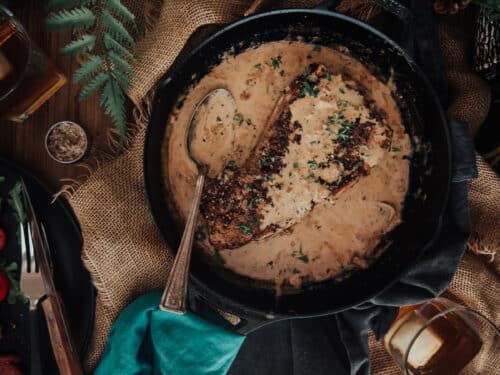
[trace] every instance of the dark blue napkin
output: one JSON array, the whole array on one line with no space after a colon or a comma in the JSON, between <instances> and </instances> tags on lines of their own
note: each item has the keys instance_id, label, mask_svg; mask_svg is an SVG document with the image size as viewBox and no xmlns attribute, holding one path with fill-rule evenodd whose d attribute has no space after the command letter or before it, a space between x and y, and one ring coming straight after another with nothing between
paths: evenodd
<instances>
[{"instance_id":1,"label":"dark blue napkin","mask_svg":"<svg viewBox=\"0 0 500 375\"><path fill-rule=\"evenodd\" d=\"M405 273L399 281L369 302L346 311L329 317L278 322L267 326L249 335L229 371L231 375L260 374L286 375L335 374L368 375L370 371L368 344L368 331L372 328L378 340L383 336L396 316L399 306L420 303L438 296L446 289L454 274L464 251L470 232L469 214L466 181L477 177L474 148L466 124L451 120L449 124L452 146L453 172L449 198L439 237L433 246L426 251L410 270ZM444 107L447 103L447 90L444 66L440 50L436 20L429 0L400 1L410 8L413 18L410 27L396 39L419 63L433 85Z\"/></svg>"}]
</instances>

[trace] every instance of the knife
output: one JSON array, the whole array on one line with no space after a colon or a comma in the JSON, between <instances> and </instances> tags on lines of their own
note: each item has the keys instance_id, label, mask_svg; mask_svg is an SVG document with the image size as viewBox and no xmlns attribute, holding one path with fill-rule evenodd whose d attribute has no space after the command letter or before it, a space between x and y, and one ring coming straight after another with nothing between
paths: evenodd
<instances>
[{"instance_id":1,"label":"knife","mask_svg":"<svg viewBox=\"0 0 500 375\"><path fill-rule=\"evenodd\" d=\"M27 215L31 231L30 235L33 242L33 246L42 278L44 282L46 297L41 303L45 315L52 347L59 370L62 375L83 375L79 357L75 347L73 339L68 328L68 322L62 301L57 292L53 279L51 263L48 256L49 252L49 247L44 232L39 223L28 191L23 179L22 181Z\"/></svg>"}]
</instances>

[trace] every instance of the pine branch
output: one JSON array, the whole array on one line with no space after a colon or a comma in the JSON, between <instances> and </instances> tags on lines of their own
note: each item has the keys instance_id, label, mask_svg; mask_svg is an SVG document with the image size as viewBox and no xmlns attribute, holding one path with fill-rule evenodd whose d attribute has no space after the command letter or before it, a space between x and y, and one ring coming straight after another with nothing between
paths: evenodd
<instances>
[{"instance_id":1,"label":"pine branch","mask_svg":"<svg viewBox=\"0 0 500 375\"><path fill-rule=\"evenodd\" d=\"M129 89L131 85L129 77L124 73L118 70L114 70L110 73L113 77L120 85L123 89L123 90L127 90Z\"/></svg>"},{"instance_id":2,"label":"pine branch","mask_svg":"<svg viewBox=\"0 0 500 375\"><path fill-rule=\"evenodd\" d=\"M73 83L81 83L89 79L99 71L102 66L103 60L100 56L92 55L87 60L81 67L74 72L73 77Z\"/></svg>"},{"instance_id":3,"label":"pine branch","mask_svg":"<svg viewBox=\"0 0 500 375\"><path fill-rule=\"evenodd\" d=\"M111 51L107 54L109 59L118 70L125 72L128 74L133 74L133 72L132 68L129 63L113 51Z\"/></svg>"},{"instance_id":4,"label":"pine branch","mask_svg":"<svg viewBox=\"0 0 500 375\"><path fill-rule=\"evenodd\" d=\"M92 11L88 8L84 7L68 10L64 9L58 12L53 14L46 20L46 24L48 28L53 29L76 28L90 28L95 24L96 18Z\"/></svg>"},{"instance_id":5,"label":"pine branch","mask_svg":"<svg viewBox=\"0 0 500 375\"><path fill-rule=\"evenodd\" d=\"M116 80L108 80L105 85L100 97L100 103L104 108L106 114L110 116L118 130L120 145L120 149L121 149L127 131L125 112L125 96L123 90Z\"/></svg>"},{"instance_id":6,"label":"pine branch","mask_svg":"<svg viewBox=\"0 0 500 375\"><path fill-rule=\"evenodd\" d=\"M99 89L104 83L108 82L110 77L108 73L102 72L98 74L81 90L79 97L80 102L81 101Z\"/></svg>"},{"instance_id":7,"label":"pine branch","mask_svg":"<svg viewBox=\"0 0 500 375\"><path fill-rule=\"evenodd\" d=\"M112 35L117 41L123 42L127 42L131 47L135 47L135 42L130 33L126 30L121 21L115 18L108 10L104 9L101 16L102 18L102 22L104 26L108 33Z\"/></svg>"},{"instance_id":8,"label":"pine branch","mask_svg":"<svg viewBox=\"0 0 500 375\"><path fill-rule=\"evenodd\" d=\"M68 8L74 7L80 4L80 0L49 0L48 4L47 6L49 10L54 10L54 9L63 7Z\"/></svg>"},{"instance_id":9,"label":"pine branch","mask_svg":"<svg viewBox=\"0 0 500 375\"><path fill-rule=\"evenodd\" d=\"M80 39L75 40L71 42L60 50L60 54L65 55L63 54L77 53L85 51L91 51L94 47L96 39L95 35L84 34Z\"/></svg>"},{"instance_id":10,"label":"pine branch","mask_svg":"<svg viewBox=\"0 0 500 375\"><path fill-rule=\"evenodd\" d=\"M105 2L112 11L118 16L119 16L125 20L131 22L135 21L135 15L131 12L122 4L120 0L105 0Z\"/></svg>"},{"instance_id":11,"label":"pine branch","mask_svg":"<svg viewBox=\"0 0 500 375\"><path fill-rule=\"evenodd\" d=\"M134 60L134 56L133 55L128 49L124 47L112 37L109 33L105 33L104 36L104 42L106 49L111 50L130 60Z\"/></svg>"}]
</instances>

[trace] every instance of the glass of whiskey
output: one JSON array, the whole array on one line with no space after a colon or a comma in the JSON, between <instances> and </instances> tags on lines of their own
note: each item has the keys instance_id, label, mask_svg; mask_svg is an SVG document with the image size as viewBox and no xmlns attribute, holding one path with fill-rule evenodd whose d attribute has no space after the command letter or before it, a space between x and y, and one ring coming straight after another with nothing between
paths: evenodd
<instances>
[{"instance_id":1,"label":"glass of whiskey","mask_svg":"<svg viewBox=\"0 0 500 375\"><path fill-rule=\"evenodd\" d=\"M459 305L445 298L438 298L421 305L403 307L384 338L385 347L401 368L403 373L409 375L424 375L487 374L500 373L500 333L498 327L483 315L467 307Z\"/></svg>"},{"instance_id":2,"label":"glass of whiskey","mask_svg":"<svg viewBox=\"0 0 500 375\"><path fill-rule=\"evenodd\" d=\"M21 122L25 120L60 88L66 83L66 77L59 71L51 60L35 46L22 25L7 8L0 5L0 118L17 122Z\"/></svg>"}]
</instances>

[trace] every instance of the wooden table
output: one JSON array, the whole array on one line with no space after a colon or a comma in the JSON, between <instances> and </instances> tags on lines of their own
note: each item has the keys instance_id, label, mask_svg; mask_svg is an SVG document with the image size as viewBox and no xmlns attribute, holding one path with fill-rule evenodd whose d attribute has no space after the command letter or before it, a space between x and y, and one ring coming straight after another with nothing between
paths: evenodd
<instances>
[{"instance_id":1,"label":"wooden table","mask_svg":"<svg viewBox=\"0 0 500 375\"><path fill-rule=\"evenodd\" d=\"M83 169L75 165L64 165L51 160L44 147L44 137L51 124L63 120L72 120L82 125L87 131L90 137L93 148L108 150L107 133L112 124L110 119L104 115L98 103L98 95L94 95L82 103L78 101L79 86L71 83L71 75L78 64L73 56L60 56L57 51L71 40L71 33L58 31L48 32L45 27L46 7L46 1L29 1L17 7L14 12L26 28L31 37L41 50L54 60L59 68L69 79L67 84L63 87L50 99L37 110L33 116L21 124L4 121L0 121L0 155L19 164L32 172L48 185L55 190L61 186L60 178L76 178L84 173Z\"/></svg>"}]
</instances>

